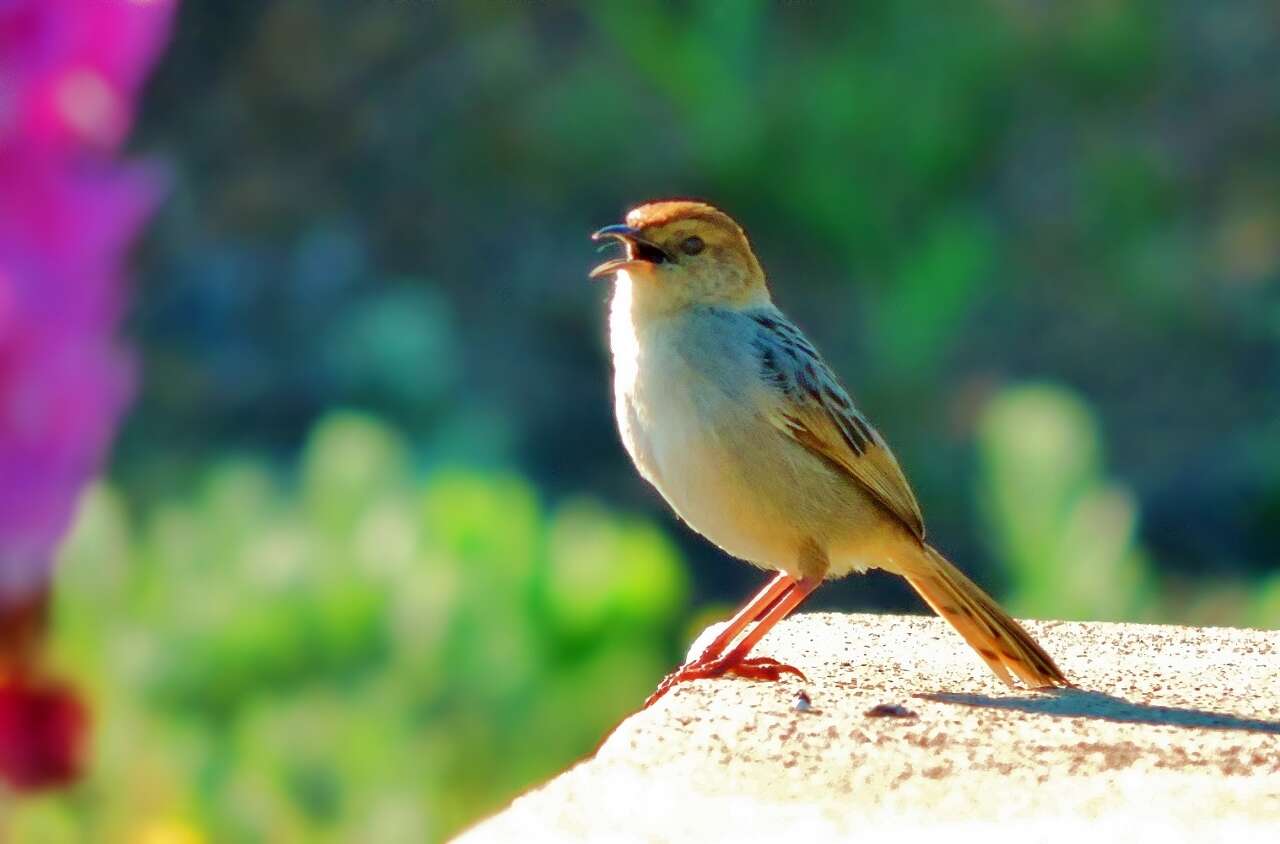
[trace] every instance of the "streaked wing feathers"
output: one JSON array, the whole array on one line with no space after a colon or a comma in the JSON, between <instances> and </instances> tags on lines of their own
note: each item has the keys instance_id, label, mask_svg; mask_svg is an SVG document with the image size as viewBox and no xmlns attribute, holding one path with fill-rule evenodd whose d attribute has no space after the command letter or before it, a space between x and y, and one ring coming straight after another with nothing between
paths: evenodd
<instances>
[{"instance_id":1,"label":"streaked wing feathers","mask_svg":"<svg viewBox=\"0 0 1280 844\"><path fill-rule=\"evenodd\" d=\"M770 418L780 431L849 475L865 488L919 538L924 539L923 519L917 502L898 463L881 436L858 412L846 393L812 346L797 329L776 313L759 313L751 318L762 328L756 344L761 360L761 373L767 385L778 392L778 401L771 406Z\"/></svg>"}]
</instances>

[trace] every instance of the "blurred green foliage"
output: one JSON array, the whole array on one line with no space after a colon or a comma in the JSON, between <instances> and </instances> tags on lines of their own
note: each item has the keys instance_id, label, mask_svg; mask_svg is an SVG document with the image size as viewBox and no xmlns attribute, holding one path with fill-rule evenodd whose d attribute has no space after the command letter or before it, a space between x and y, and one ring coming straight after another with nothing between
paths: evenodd
<instances>
[{"instance_id":1,"label":"blurred green foliage","mask_svg":"<svg viewBox=\"0 0 1280 844\"><path fill-rule=\"evenodd\" d=\"M986 406L980 428L984 475L977 497L989 510L987 520L997 549L1008 564L1014 587L1012 608L1032 616L1108 620L1139 620L1153 595L1149 559L1135 545L1137 519L1133 495L1107 478L1097 422L1089 408L1069 391L1049 386L1029 386L1008 391Z\"/></svg>"},{"instance_id":2,"label":"blurred green foliage","mask_svg":"<svg viewBox=\"0 0 1280 844\"><path fill-rule=\"evenodd\" d=\"M1107 476L1105 449L1095 412L1075 394L1059 385L1031 384L1008 388L985 406L979 429L982 472L976 494L995 554L1004 562L1012 587L1008 607L1018 615L1086 620L1147 621L1274 627L1280 617L1280 578L1273 574L1256 582L1224 579L1191 585L1174 576L1164 575L1139 541L1138 508L1131 492Z\"/></svg>"},{"instance_id":3,"label":"blurred green foliage","mask_svg":"<svg viewBox=\"0 0 1280 844\"><path fill-rule=\"evenodd\" d=\"M514 474L441 467L418 475L403 436L365 415L335 412L314 428L295 471L279 472L260 460L230 459L209 467L189 494L134 514L111 486L91 491L63 555L54 650L95 700L98 736L92 775L74 794L17 806L15 841L81 841L87 829L108 840L133 840L153 825L178 824L203 840L419 841L436 839L585 753L645 695L673 658L673 632L684 614L688 587L675 547L647 521L611 514L590 498L547 505L526 480Z\"/></svg>"}]
</instances>

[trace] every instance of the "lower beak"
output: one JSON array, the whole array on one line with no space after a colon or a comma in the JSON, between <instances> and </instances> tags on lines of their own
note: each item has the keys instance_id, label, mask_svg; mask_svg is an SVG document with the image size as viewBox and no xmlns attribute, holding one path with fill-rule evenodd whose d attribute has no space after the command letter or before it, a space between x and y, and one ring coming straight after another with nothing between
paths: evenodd
<instances>
[{"instance_id":1,"label":"lower beak","mask_svg":"<svg viewBox=\"0 0 1280 844\"><path fill-rule=\"evenodd\" d=\"M599 241L605 238L613 238L623 243L626 248L626 257L607 261L595 267L588 275L593 279L645 264L657 264L669 259L666 251L654 243L644 238L638 230L624 224L616 224L602 228L592 234L592 240Z\"/></svg>"},{"instance_id":2,"label":"lower beak","mask_svg":"<svg viewBox=\"0 0 1280 844\"><path fill-rule=\"evenodd\" d=\"M595 279L624 270L629 270L635 265L643 262L627 259L613 259L600 264L593 268L590 272L588 278Z\"/></svg>"}]
</instances>

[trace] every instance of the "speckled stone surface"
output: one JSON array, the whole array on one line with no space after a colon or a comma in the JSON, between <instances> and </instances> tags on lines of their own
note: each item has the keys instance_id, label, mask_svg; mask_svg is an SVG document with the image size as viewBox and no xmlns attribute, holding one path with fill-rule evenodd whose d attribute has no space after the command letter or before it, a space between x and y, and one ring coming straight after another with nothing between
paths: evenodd
<instances>
[{"instance_id":1,"label":"speckled stone surface","mask_svg":"<svg viewBox=\"0 0 1280 844\"><path fill-rule=\"evenodd\" d=\"M926 834L998 835L1001 840L1119 840L1204 841L1251 835L1250 840L1280 840L1280 632L1095 623L1030 622L1026 625L1080 689L1048 694L1010 690L999 683L942 620L922 617L803 614L778 625L756 650L802 668L808 676L768 684L731 678L682 684L655 706L624 721L591 757L464 834L466 842L533 840L900 840ZM807 711L795 701L802 689L812 703Z\"/></svg>"}]
</instances>

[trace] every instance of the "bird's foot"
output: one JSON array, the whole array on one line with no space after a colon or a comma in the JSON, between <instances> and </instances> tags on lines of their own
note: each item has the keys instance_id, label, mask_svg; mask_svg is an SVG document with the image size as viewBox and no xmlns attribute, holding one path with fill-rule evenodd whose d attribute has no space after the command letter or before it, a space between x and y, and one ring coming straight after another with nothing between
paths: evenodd
<instances>
[{"instance_id":1,"label":"bird's foot","mask_svg":"<svg viewBox=\"0 0 1280 844\"><path fill-rule=\"evenodd\" d=\"M645 709L660 699L677 684L685 681L723 676L727 674L755 680L776 681L784 674L792 674L808 682L804 673L797 668L769 657L737 658L732 653L707 661L698 661L687 664L667 675L645 702Z\"/></svg>"}]
</instances>

